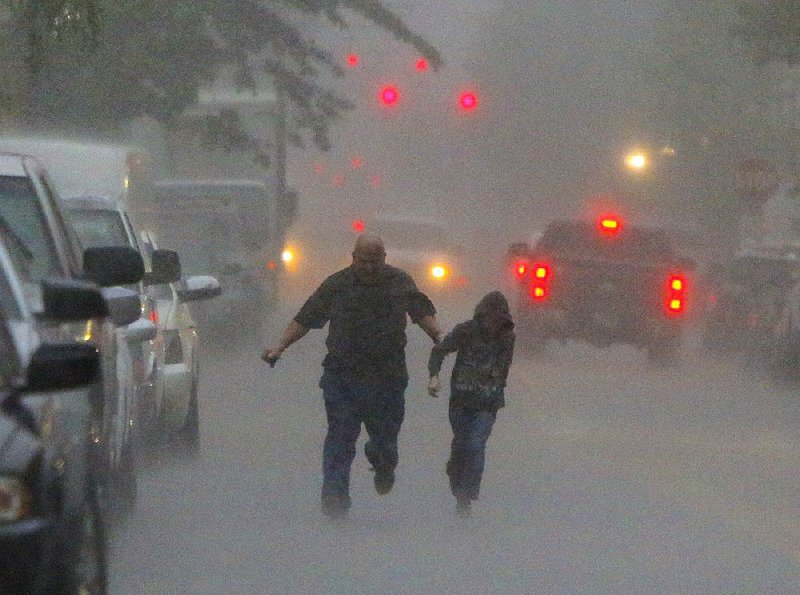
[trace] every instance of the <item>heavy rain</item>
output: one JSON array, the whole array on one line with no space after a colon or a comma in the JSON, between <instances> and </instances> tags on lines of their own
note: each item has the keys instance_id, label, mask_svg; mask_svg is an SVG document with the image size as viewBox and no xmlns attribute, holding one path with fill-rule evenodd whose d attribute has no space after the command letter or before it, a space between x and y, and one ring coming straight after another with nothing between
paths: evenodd
<instances>
[{"instance_id":1,"label":"heavy rain","mask_svg":"<svg viewBox=\"0 0 800 595\"><path fill-rule=\"evenodd\" d=\"M226 594L483 593L800 593L800 200L800 1L567 0L266 0L170 2L135 0L6 0L0 3L0 478L0 593Z\"/></svg>"}]
</instances>

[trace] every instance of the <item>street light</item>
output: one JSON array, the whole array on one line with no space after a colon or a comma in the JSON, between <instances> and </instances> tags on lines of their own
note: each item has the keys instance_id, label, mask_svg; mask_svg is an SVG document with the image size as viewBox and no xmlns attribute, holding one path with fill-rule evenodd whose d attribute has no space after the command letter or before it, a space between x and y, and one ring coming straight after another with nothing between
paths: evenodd
<instances>
[{"instance_id":1,"label":"street light","mask_svg":"<svg viewBox=\"0 0 800 595\"><path fill-rule=\"evenodd\" d=\"M634 172L643 172L650 166L650 157L646 152L639 150L634 150L625 155L624 162L627 169Z\"/></svg>"}]
</instances>

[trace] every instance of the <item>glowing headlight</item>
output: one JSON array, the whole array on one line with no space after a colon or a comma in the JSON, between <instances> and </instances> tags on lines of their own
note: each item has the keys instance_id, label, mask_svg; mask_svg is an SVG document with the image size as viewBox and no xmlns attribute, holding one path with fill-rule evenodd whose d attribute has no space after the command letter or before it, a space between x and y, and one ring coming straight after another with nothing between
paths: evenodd
<instances>
[{"instance_id":1,"label":"glowing headlight","mask_svg":"<svg viewBox=\"0 0 800 595\"><path fill-rule=\"evenodd\" d=\"M293 250L287 247L282 253L281 257L283 262L288 264L295 260L295 254Z\"/></svg>"},{"instance_id":2,"label":"glowing headlight","mask_svg":"<svg viewBox=\"0 0 800 595\"><path fill-rule=\"evenodd\" d=\"M94 335L94 324L92 320L88 320L84 329L82 339L84 342L88 342L92 340Z\"/></svg>"},{"instance_id":3,"label":"glowing headlight","mask_svg":"<svg viewBox=\"0 0 800 595\"><path fill-rule=\"evenodd\" d=\"M29 516L31 512L32 495L26 485L18 479L13 477L0 477L0 523L5 523L14 522L25 518Z\"/></svg>"},{"instance_id":4,"label":"glowing headlight","mask_svg":"<svg viewBox=\"0 0 800 595\"><path fill-rule=\"evenodd\" d=\"M442 280L446 277L448 272L446 268L440 265L436 265L431 268L430 272L432 277L438 280Z\"/></svg>"}]
</instances>

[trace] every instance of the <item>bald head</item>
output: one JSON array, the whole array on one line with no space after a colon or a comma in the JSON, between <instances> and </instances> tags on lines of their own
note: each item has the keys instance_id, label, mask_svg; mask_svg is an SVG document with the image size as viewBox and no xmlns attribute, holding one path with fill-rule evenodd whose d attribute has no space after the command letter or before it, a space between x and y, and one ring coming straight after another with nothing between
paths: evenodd
<instances>
[{"instance_id":1,"label":"bald head","mask_svg":"<svg viewBox=\"0 0 800 595\"><path fill-rule=\"evenodd\" d=\"M375 234L367 233L363 233L357 238L353 252L366 255L381 254L385 256L385 247L382 239Z\"/></svg>"},{"instance_id":2,"label":"bald head","mask_svg":"<svg viewBox=\"0 0 800 595\"><path fill-rule=\"evenodd\" d=\"M382 239L378 236L374 234L364 233L357 238L352 255L353 259L353 268L361 282L369 284L373 284L379 282L382 271L385 265L385 248Z\"/></svg>"}]
</instances>

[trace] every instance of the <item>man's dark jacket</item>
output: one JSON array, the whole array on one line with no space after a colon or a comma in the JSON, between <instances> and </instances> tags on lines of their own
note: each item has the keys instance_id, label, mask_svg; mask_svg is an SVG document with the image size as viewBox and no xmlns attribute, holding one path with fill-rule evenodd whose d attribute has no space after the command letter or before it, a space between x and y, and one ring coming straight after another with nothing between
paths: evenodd
<instances>
[{"instance_id":1,"label":"man's dark jacket","mask_svg":"<svg viewBox=\"0 0 800 595\"><path fill-rule=\"evenodd\" d=\"M430 299L418 290L410 275L399 269L386 264L377 284L362 283L351 266L339 271L328 277L305 303L293 320L307 328L322 328L326 323L330 323L326 345L329 350L322 364L326 372L346 375L382 384L407 384L408 378L405 356L407 314L415 323L426 316L435 315L436 311Z\"/></svg>"},{"instance_id":2,"label":"man's dark jacket","mask_svg":"<svg viewBox=\"0 0 800 595\"><path fill-rule=\"evenodd\" d=\"M430 375L438 375L445 357L448 353L457 352L456 359L452 372L450 404L476 410L496 411L505 405L504 393L508 372L512 361L515 337L507 300L502 293L496 291L488 294L476 306L473 319L459 324L437 345L433 348L429 360L428 366ZM483 320L490 312L500 317L503 322L499 331L492 335L483 324Z\"/></svg>"}]
</instances>

